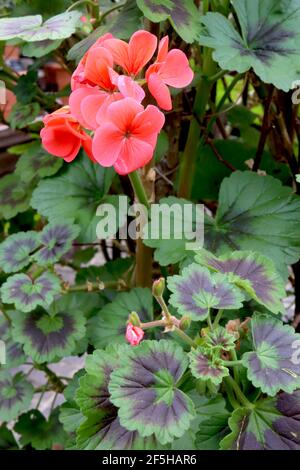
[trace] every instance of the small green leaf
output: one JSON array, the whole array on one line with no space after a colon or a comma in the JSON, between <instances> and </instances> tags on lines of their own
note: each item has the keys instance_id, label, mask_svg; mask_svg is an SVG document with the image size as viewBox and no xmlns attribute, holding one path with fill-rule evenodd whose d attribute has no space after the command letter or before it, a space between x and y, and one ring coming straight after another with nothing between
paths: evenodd
<instances>
[{"instance_id":1,"label":"small green leaf","mask_svg":"<svg viewBox=\"0 0 300 470\"><path fill-rule=\"evenodd\" d=\"M10 219L14 217L19 213L25 212L29 207L32 189L29 185L22 182L17 174L10 174L5 176L0 179L0 215L6 219Z\"/></svg>"},{"instance_id":2,"label":"small green leaf","mask_svg":"<svg viewBox=\"0 0 300 470\"><path fill-rule=\"evenodd\" d=\"M80 231L80 227L62 222L60 223L51 223L47 225L39 235L39 240L42 247L35 253L33 257L38 264L42 266L54 264L56 262L71 249L73 240L77 237Z\"/></svg>"},{"instance_id":3,"label":"small green leaf","mask_svg":"<svg viewBox=\"0 0 300 470\"><path fill-rule=\"evenodd\" d=\"M40 105L36 102L32 102L28 104L16 103L13 107L9 115L9 123L12 129L21 129L27 126L33 122L40 112Z\"/></svg>"},{"instance_id":4,"label":"small green leaf","mask_svg":"<svg viewBox=\"0 0 300 470\"><path fill-rule=\"evenodd\" d=\"M210 380L213 384L218 385L222 382L223 378L228 376L229 372L228 368L222 365L222 360L217 355L216 359L207 349L202 347L198 347L197 349L193 349L189 354L191 371L194 377L206 381Z\"/></svg>"},{"instance_id":5,"label":"small green leaf","mask_svg":"<svg viewBox=\"0 0 300 470\"><path fill-rule=\"evenodd\" d=\"M27 145L21 153L21 156L18 161L16 167L16 173L20 178L22 182L28 183L37 178L41 179L49 176L53 176L61 167L63 163L63 160L59 158L55 158L44 150L41 146L40 142L34 142Z\"/></svg>"},{"instance_id":6,"label":"small green leaf","mask_svg":"<svg viewBox=\"0 0 300 470\"><path fill-rule=\"evenodd\" d=\"M39 246L38 233L33 231L29 231L27 232L20 232L9 236L5 241L0 244L0 262L1 268L4 272L9 273L18 272L29 264L32 260L32 252Z\"/></svg>"}]
</instances>

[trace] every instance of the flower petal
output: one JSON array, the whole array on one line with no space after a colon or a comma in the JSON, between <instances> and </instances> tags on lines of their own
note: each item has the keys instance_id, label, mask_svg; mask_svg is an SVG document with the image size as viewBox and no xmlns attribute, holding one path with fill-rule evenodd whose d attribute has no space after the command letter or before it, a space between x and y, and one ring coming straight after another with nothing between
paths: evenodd
<instances>
[{"instance_id":1,"label":"flower petal","mask_svg":"<svg viewBox=\"0 0 300 470\"><path fill-rule=\"evenodd\" d=\"M113 165L119 157L122 147L122 143L124 138L122 134L117 127L109 123L106 123L99 127L95 133L93 140L92 148L92 152L93 156L98 163L105 167L109 167Z\"/></svg>"},{"instance_id":2,"label":"flower petal","mask_svg":"<svg viewBox=\"0 0 300 470\"><path fill-rule=\"evenodd\" d=\"M150 60L152 58L157 46L157 40L156 36L149 32L141 30L134 33L131 38L129 42L129 47L130 73L135 75L139 73L142 69Z\"/></svg>"},{"instance_id":3,"label":"flower petal","mask_svg":"<svg viewBox=\"0 0 300 470\"><path fill-rule=\"evenodd\" d=\"M149 90L152 95L156 100L159 106L163 109L168 111L172 109L172 102L170 92L166 84L162 80L159 74L155 73L150 73L147 78L148 86Z\"/></svg>"},{"instance_id":4,"label":"flower petal","mask_svg":"<svg viewBox=\"0 0 300 470\"><path fill-rule=\"evenodd\" d=\"M182 88L190 84L193 80L194 74L191 68L190 68L188 60L185 54L181 50L177 49L172 49L168 54L164 63L160 66L159 74L162 80L168 85L177 88Z\"/></svg>"},{"instance_id":5,"label":"flower petal","mask_svg":"<svg viewBox=\"0 0 300 470\"><path fill-rule=\"evenodd\" d=\"M124 97L130 97L141 103L145 97L145 93L142 87L135 82L132 78L127 76L123 75L119 76L117 81L117 85L121 93Z\"/></svg>"},{"instance_id":6,"label":"flower petal","mask_svg":"<svg viewBox=\"0 0 300 470\"><path fill-rule=\"evenodd\" d=\"M127 132L132 125L132 123L136 115L144 110L143 106L136 101L132 98L125 98L121 100L111 104L108 108L106 113L107 117L107 120L111 122L124 133Z\"/></svg>"},{"instance_id":7,"label":"flower petal","mask_svg":"<svg viewBox=\"0 0 300 470\"><path fill-rule=\"evenodd\" d=\"M105 102L107 98L107 93L98 91L98 93L86 97L82 100L80 108L81 108L81 113L87 125L86 127L89 129L96 130L98 126L96 118L98 112Z\"/></svg>"},{"instance_id":8,"label":"flower petal","mask_svg":"<svg viewBox=\"0 0 300 470\"><path fill-rule=\"evenodd\" d=\"M158 53L156 62L164 62L167 56L168 52L169 40L168 36L166 36L162 38L159 44Z\"/></svg>"},{"instance_id":9,"label":"flower petal","mask_svg":"<svg viewBox=\"0 0 300 470\"><path fill-rule=\"evenodd\" d=\"M91 82L98 85L102 88L109 90L114 89L114 85L111 83L110 76L108 68L113 66L113 58L109 51L105 48L100 46L94 48L90 50L87 56L84 73L85 78Z\"/></svg>"},{"instance_id":10,"label":"flower petal","mask_svg":"<svg viewBox=\"0 0 300 470\"><path fill-rule=\"evenodd\" d=\"M92 144L93 142L91 137L89 136L87 136L87 139L82 140L82 146L84 150L89 158L93 163L97 163L97 160L94 158L92 150Z\"/></svg>"},{"instance_id":11,"label":"flower petal","mask_svg":"<svg viewBox=\"0 0 300 470\"><path fill-rule=\"evenodd\" d=\"M122 143L122 147L117 160L114 165L116 172L121 175L125 175L134 171L139 168L141 168L149 162L153 156L154 150L153 146L146 142L133 137L129 137L131 138L124 139Z\"/></svg>"},{"instance_id":12,"label":"flower petal","mask_svg":"<svg viewBox=\"0 0 300 470\"><path fill-rule=\"evenodd\" d=\"M152 105L148 105L147 108L136 116L133 122L133 135L137 138L148 141L148 137L152 137L153 134L158 134L161 130L165 122L165 116L157 107Z\"/></svg>"},{"instance_id":13,"label":"flower petal","mask_svg":"<svg viewBox=\"0 0 300 470\"><path fill-rule=\"evenodd\" d=\"M66 128L62 126L53 126L49 127L46 127L42 129L40 134L42 139L42 144L45 149L51 154L64 159L68 162L72 161L77 155L80 149L81 144L81 140L66 130Z\"/></svg>"},{"instance_id":14,"label":"flower petal","mask_svg":"<svg viewBox=\"0 0 300 470\"><path fill-rule=\"evenodd\" d=\"M85 120L81 111L81 104L85 97L97 95L100 93L97 89L89 87L81 87L72 92L69 98L69 102L71 113L78 121L82 126L89 129L93 129L93 127L90 127L87 121Z\"/></svg>"},{"instance_id":15,"label":"flower petal","mask_svg":"<svg viewBox=\"0 0 300 470\"><path fill-rule=\"evenodd\" d=\"M103 45L106 49L108 49L112 56L115 63L123 68L126 72L130 73L128 69L129 65L130 67L128 51L129 47L127 43L126 42L119 39L113 38L115 39L109 39L104 42Z\"/></svg>"}]
</instances>

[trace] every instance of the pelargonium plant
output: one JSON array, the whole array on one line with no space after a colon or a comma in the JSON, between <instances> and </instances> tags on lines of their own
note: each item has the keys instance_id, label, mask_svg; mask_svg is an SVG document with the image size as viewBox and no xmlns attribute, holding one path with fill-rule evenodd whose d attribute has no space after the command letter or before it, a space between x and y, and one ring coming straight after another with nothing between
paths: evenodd
<instances>
[{"instance_id":1,"label":"pelargonium plant","mask_svg":"<svg viewBox=\"0 0 300 470\"><path fill-rule=\"evenodd\" d=\"M0 127L1 144L0 163L0 449L129 450L181 451L224 450L300 450L300 244L299 81L300 59L300 0L223 0L183 1L135 0L119 1L67 0L49 5L12 0L0 5L0 48L4 55L0 62ZM12 60L8 52L17 46L17 58Z\"/></svg>"}]
</instances>

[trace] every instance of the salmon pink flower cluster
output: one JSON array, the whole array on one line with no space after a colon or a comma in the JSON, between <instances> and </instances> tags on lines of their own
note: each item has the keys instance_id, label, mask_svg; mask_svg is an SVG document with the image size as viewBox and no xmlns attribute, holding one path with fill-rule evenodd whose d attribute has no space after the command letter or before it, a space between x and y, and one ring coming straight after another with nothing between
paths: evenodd
<instances>
[{"instance_id":1,"label":"salmon pink flower cluster","mask_svg":"<svg viewBox=\"0 0 300 470\"><path fill-rule=\"evenodd\" d=\"M157 46L157 38L149 32L141 30L133 34L129 43L113 37L110 33L104 35L88 50L73 73L71 83L72 92L69 98L69 107L65 107L47 116L44 120L45 127L41 131L42 144L48 152L69 162L75 158L82 146L91 160L105 167L113 166L120 175L128 174L144 166L152 159L158 137L166 118L159 108L168 111L172 109L172 102L169 87L182 88L190 84L193 78L193 74L186 56L179 48L168 51L168 37L164 37L159 43L157 57L147 68L143 78L142 73L146 65L153 59ZM151 100L159 106L149 104L145 107L142 102Z\"/></svg>"}]
</instances>

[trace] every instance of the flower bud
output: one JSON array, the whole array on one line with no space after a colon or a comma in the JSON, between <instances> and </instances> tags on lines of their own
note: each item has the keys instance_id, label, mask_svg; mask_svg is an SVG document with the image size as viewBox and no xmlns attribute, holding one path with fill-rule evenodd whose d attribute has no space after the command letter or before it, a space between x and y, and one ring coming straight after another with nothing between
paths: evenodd
<instances>
[{"instance_id":1,"label":"flower bud","mask_svg":"<svg viewBox=\"0 0 300 470\"><path fill-rule=\"evenodd\" d=\"M135 346L139 344L143 338L144 334L144 331L140 328L136 326L134 326L130 323L128 323L126 331L126 338L129 343L133 346Z\"/></svg>"},{"instance_id":2,"label":"flower bud","mask_svg":"<svg viewBox=\"0 0 300 470\"><path fill-rule=\"evenodd\" d=\"M191 318L187 316L183 316L180 321L179 326L179 327L181 330L185 330L189 329L189 328L191 324Z\"/></svg>"},{"instance_id":3,"label":"flower bud","mask_svg":"<svg viewBox=\"0 0 300 470\"><path fill-rule=\"evenodd\" d=\"M134 310L133 312L131 312L129 316L128 321L130 323L134 326L138 326L139 327L141 323L140 319L138 315Z\"/></svg>"},{"instance_id":4,"label":"flower bud","mask_svg":"<svg viewBox=\"0 0 300 470\"><path fill-rule=\"evenodd\" d=\"M160 297L163 295L165 287L165 279L161 277L160 279L154 281L153 284L152 288L152 292L155 297Z\"/></svg>"}]
</instances>

